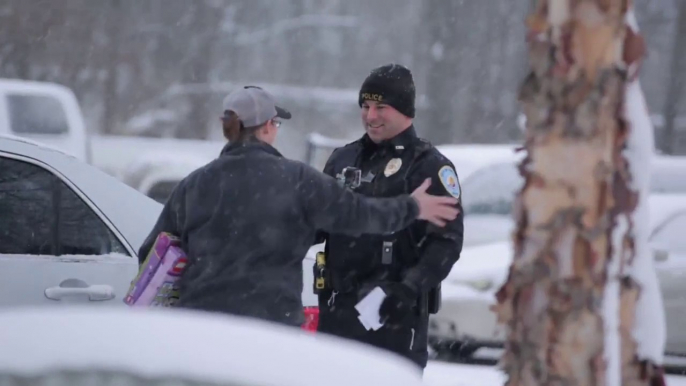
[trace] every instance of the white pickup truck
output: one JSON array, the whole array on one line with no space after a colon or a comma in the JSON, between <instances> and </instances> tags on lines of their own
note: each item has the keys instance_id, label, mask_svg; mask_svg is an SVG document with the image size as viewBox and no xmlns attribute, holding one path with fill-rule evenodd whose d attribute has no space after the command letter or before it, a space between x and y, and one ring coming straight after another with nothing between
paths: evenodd
<instances>
[{"instance_id":1,"label":"white pickup truck","mask_svg":"<svg viewBox=\"0 0 686 386\"><path fill-rule=\"evenodd\" d=\"M87 132L80 106L73 92L69 88L52 83L5 79L0 79L0 135L23 137L40 142L68 153L105 171L145 194L159 201L164 201L176 184L192 171L214 159L219 153L224 143L219 141L184 140L101 135L92 135Z\"/></svg>"}]
</instances>

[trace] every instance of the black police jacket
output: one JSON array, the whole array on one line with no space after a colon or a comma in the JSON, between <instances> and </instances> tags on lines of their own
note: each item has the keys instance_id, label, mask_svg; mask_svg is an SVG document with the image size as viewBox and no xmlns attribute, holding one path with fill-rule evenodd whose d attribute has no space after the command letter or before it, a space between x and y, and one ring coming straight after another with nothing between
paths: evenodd
<instances>
[{"instance_id":1,"label":"black police jacket","mask_svg":"<svg viewBox=\"0 0 686 386\"><path fill-rule=\"evenodd\" d=\"M193 172L179 183L166 203L156 224L139 251L140 262L144 261L158 234L163 231L178 235L189 258L189 263L179 281L181 291L177 306L249 316L295 325L303 323L302 301L303 279L302 263L317 229L335 230L355 235L364 232L391 232L404 228L416 218L418 211L416 201L407 195L395 199L374 200L353 193L340 186L334 179L300 162L285 159L270 145L257 141L226 146L217 159Z\"/></svg>"},{"instance_id":2,"label":"black police jacket","mask_svg":"<svg viewBox=\"0 0 686 386\"><path fill-rule=\"evenodd\" d=\"M317 242L325 241L326 265L329 272L331 289L341 293L362 291L380 280L404 282L421 293L426 293L440 284L446 277L461 254L463 238L463 217L460 203L460 215L444 228L439 228L425 221L416 221L401 231L387 235L364 234L358 237L347 235L340 232L319 233ZM362 183L355 191L369 196L388 197L412 192L427 178L431 178L430 194L460 196L460 186L452 163L429 143L417 137L414 127L410 127L395 138L377 145L365 135L361 139L334 151L327 162L324 172L332 176L339 176L344 168L352 166L362 168ZM384 250L392 245L392 262L390 266L384 263Z\"/></svg>"}]
</instances>

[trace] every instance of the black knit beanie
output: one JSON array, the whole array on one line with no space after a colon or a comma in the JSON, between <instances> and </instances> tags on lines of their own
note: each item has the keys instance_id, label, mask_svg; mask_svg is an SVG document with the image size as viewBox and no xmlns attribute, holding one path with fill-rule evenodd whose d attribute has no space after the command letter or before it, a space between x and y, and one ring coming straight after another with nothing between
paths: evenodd
<instances>
[{"instance_id":1,"label":"black knit beanie","mask_svg":"<svg viewBox=\"0 0 686 386\"><path fill-rule=\"evenodd\" d=\"M373 69L362 85L359 94L359 106L361 107L365 100L376 101L393 107L407 117L414 118L415 114L415 87L412 75L409 69L399 64L389 64Z\"/></svg>"}]
</instances>

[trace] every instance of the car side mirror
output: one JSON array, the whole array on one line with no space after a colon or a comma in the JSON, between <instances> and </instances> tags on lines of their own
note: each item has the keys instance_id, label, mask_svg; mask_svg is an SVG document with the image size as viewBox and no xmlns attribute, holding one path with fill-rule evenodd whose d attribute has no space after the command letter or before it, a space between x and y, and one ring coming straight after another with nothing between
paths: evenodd
<instances>
[{"instance_id":1,"label":"car side mirror","mask_svg":"<svg viewBox=\"0 0 686 386\"><path fill-rule=\"evenodd\" d=\"M654 260L658 262L663 262L668 260L669 254L666 250L660 249L655 249L653 253L654 255Z\"/></svg>"}]
</instances>

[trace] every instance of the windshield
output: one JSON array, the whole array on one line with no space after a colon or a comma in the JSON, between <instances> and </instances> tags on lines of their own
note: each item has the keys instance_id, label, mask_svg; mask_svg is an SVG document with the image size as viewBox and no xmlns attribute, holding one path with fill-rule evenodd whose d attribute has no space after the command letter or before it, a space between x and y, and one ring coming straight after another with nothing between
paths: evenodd
<instances>
[{"instance_id":1,"label":"windshield","mask_svg":"<svg viewBox=\"0 0 686 386\"><path fill-rule=\"evenodd\" d=\"M466 215L473 214L487 214L510 215L513 197L523 184L523 180L517 169L516 164L512 163L502 163L483 168L466 178L462 184L463 198L463 208Z\"/></svg>"}]
</instances>

